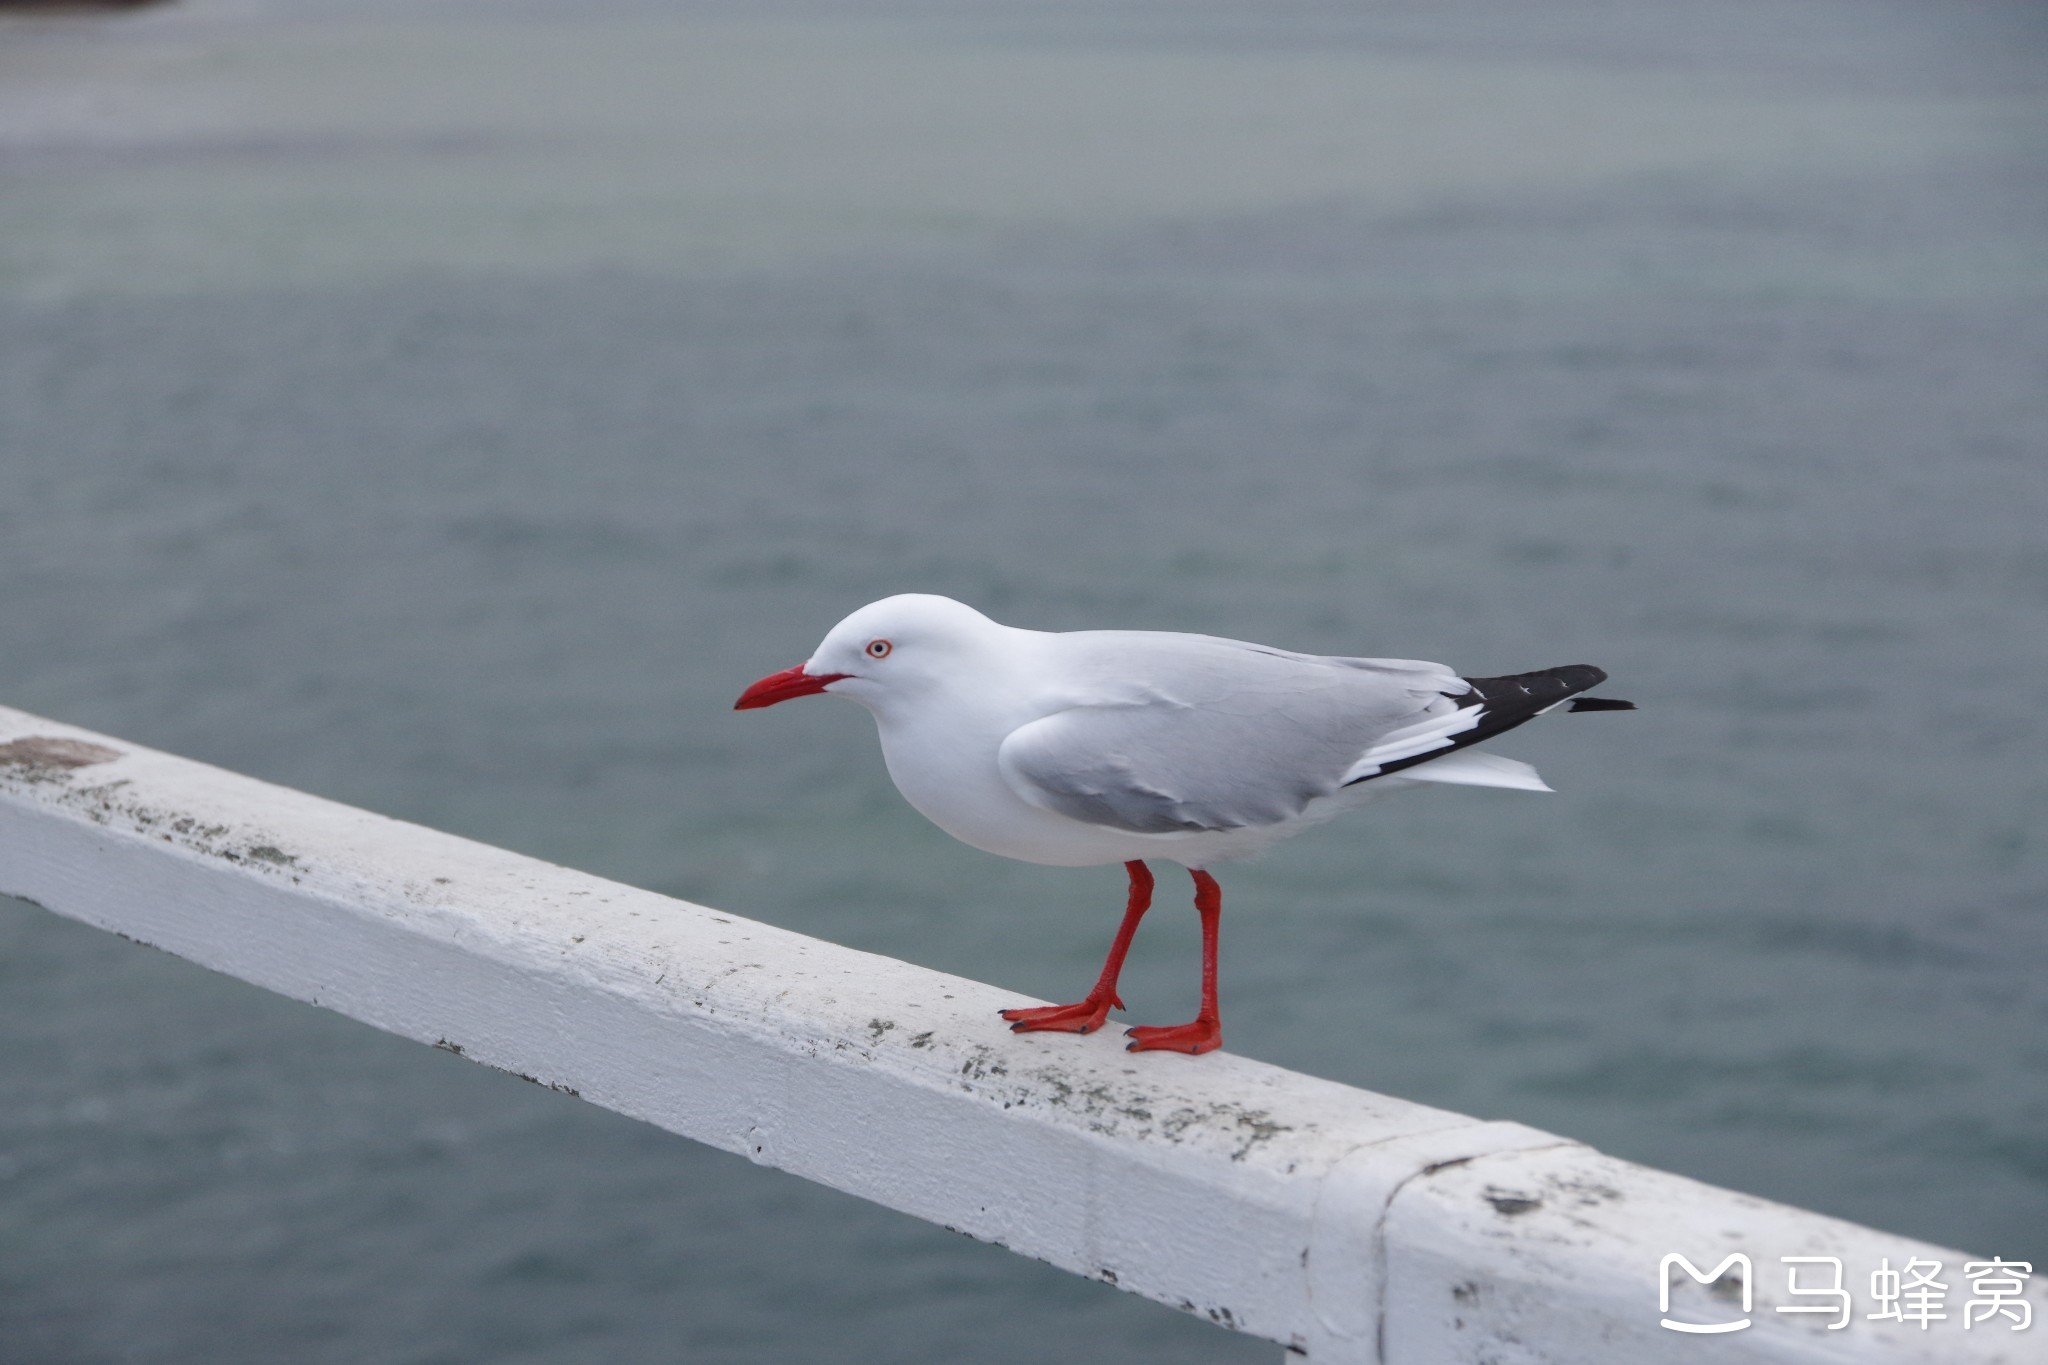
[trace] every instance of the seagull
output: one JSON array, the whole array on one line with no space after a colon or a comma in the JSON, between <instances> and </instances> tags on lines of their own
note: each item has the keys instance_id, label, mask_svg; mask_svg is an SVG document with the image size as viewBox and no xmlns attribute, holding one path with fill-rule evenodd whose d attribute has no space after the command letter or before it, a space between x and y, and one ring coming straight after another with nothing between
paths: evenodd
<instances>
[{"instance_id":1,"label":"seagull","mask_svg":"<svg viewBox=\"0 0 2048 1365\"><path fill-rule=\"evenodd\" d=\"M891 779L912 806L956 839L993 854L1060 867L1124 864L1129 882L1125 912L1096 983L1079 1003L1003 1010L1014 1031L1093 1032L1123 1003L1116 992L1121 968L1155 885L1147 860L1176 861L1191 872L1203 937L1200 1012L1188 1025L1130 1027L1128 1050L1206 1053L1222 1045L1216 981L1222 892L1209 867L1255 853L1391 790L1436 783L1549 792L1532 766L1472 748L1549 710L1631 710L1633 703L1583 695L1607 677L1596 666L1572 665L1501 677L1464 677L1445 665L1415 660L1318 656L1207 635L1121 630L1046 632L1001 625L964 603L930 594L901 594L859 608L832 629L807 661L747 686L734 708L747 711L822 692L847 697L872 712Z\"/></svg>"}]
</instances>

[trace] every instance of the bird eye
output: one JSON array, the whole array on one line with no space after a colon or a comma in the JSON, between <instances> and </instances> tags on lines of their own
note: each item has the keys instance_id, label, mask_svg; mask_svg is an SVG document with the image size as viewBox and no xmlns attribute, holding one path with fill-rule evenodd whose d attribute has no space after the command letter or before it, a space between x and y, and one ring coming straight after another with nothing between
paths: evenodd
<instances>
[{"instance_id":1,"label":"bird eye","mask_svg":"<svg viewBox=\"0 0 2048 1365\"><path fill-rule=\"evenodd\" d=\"M893 646L888 639L876 639L869 642L865 648L865 652L872 658L879 659L887 657L892 651Z\"/></svg>"}]
</instances>

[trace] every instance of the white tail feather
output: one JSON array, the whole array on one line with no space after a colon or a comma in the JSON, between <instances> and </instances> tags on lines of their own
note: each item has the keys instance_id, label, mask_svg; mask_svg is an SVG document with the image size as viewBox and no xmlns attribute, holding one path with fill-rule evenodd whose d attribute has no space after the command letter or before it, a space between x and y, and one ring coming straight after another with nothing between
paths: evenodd
<instances>
[{"instance_id":1,"label":"white tail feather","mask_svg":"<svg viewBox=\"0 0 2048 1365\"><path fill-rule=\"evenodd\" d=\"M1465 750L1422 763L1398 772L1399 777L1412 780L1546 792L1552 791L1531 764L1472 750Z\"/></svg>"}]
</instances>

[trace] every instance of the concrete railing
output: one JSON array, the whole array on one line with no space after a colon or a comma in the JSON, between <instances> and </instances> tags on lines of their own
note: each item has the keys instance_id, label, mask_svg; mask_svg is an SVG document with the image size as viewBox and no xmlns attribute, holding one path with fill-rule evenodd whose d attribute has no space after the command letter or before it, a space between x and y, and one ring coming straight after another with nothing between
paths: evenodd
<instances>
[{"instance_id":1,"label":"concrete railing","mask_svg":"<svg viewBox=\"0 0 2048 1365\"><path fill-rule=\"evenodd\" d=\"M995 1015L1016 993L825 943L0 707L0 891L328 1009L1301 1351L1320 1364L1502 1361L1629 1365L1666 1361L2040 1362L2048 1358L2048 1327L2016 1328L2020 1306L1984 1310L1965 1328L1965 1261L1978 1259L1632 1165L1516 1123L1484 1122L1228 1056L1128 1055L1111 1039L1012 1035ZM1872 1320L1871 1274L1939 1260L1948 1317L1927 1324ZM2023 1280L2028 1317L2048 1316L2042 1276Z\"/></svg>"}]
</instances>

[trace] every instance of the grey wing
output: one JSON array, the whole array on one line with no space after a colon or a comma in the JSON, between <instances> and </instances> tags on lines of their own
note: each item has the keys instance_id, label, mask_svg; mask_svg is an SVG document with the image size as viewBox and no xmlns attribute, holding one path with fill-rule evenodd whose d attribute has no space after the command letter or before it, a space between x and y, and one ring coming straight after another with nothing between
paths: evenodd
<instances>
[{"instance_id":1,"label":"grey wing","mask_svg":"<svg viewBox=\"0 0 2048 1365\"><path fill-rule=\"evenodd\" d=\"M1121 688L1105 675L1099 701L1056 712L1014 730L999 749L999 765L1007 782L1030 803L1083 822L1143 833L1225 830L1274 824L1298 815L1315 798L1333 793L1376 739L1414 720L1464 686L1449 669L1404 661L1324 660L1225 641L1177 636L1150 656L1131 660L1132 636L1121 637L1110 655L1119 664L1136 663L1145 681Z\"/></svg>"}]
</instances>

